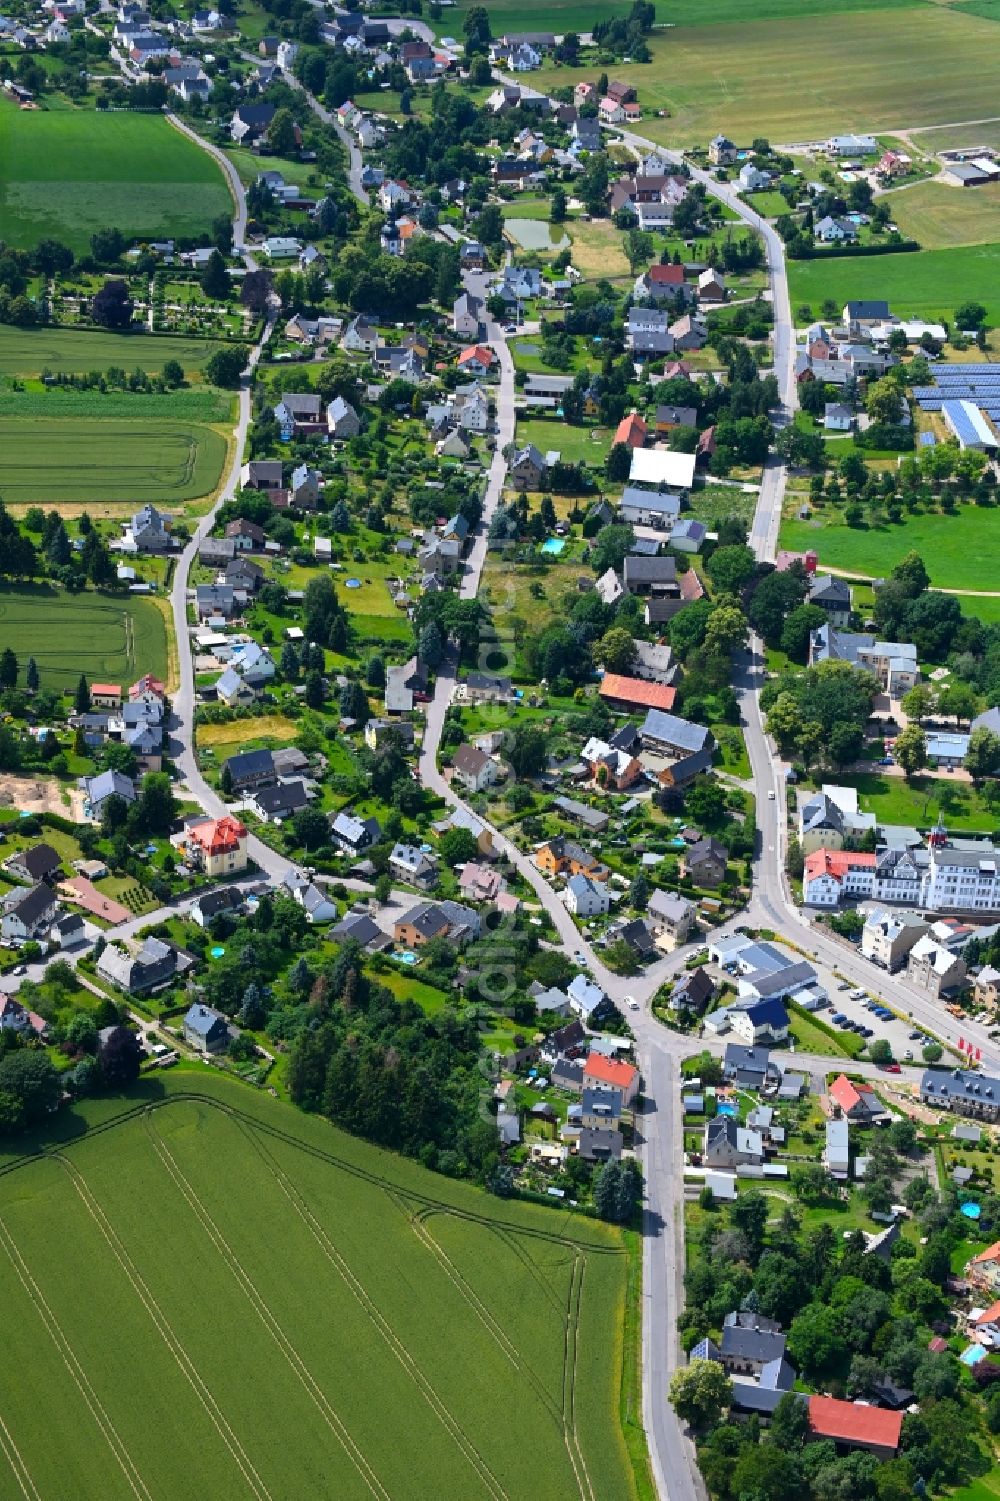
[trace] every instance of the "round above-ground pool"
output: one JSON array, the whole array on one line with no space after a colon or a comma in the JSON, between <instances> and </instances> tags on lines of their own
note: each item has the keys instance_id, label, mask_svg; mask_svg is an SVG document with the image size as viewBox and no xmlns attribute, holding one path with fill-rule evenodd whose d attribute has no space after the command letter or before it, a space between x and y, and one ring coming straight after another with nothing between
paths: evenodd
<instances>
[{"instance_id":1,"label":"round above-ground pool","mask_svg":"<svg viewBox=\"0 0 1000 1501\"><path fill-rule=\"evenodd\" d=\"M361 580L355 577L350 577L345 580L345 586L350 589L357 589L361 587Z\"/></svg>"},{"instance_id":2,"label":"round above-ground pool","mask_svg":"<svg viewBox=\"0 0 1000 1501\"><path fill-rule=\"evenodd\" d=\"M961 1213L971 1220L978 1220L982 1211L977 1203L966 1203L961 1206Z\"/></svg>"},{"instance_id":3,"label":"round above-ground pool","mask_svg":"<svg viewBox=\"0 0 1000 1501\"><path fill-rule=\"evenodd\" d=\"M211 948L210 953L213 958L219 958L225 955L225 947L218 945L216 945Z\"/></svg>"}]
</instances>

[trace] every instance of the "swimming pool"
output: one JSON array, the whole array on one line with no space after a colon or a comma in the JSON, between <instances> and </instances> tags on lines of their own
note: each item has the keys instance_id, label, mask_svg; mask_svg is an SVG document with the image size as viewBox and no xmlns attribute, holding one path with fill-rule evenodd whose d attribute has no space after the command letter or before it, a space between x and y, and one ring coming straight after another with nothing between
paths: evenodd
<instances>
[{"instance_id":1,"label":"swimming pool","mask_svg":"<svg viewBox=\"0 0 1000 1501\"><path fill-rule=\"evenodd\" d=\"M225 947L218 945L214 945L210 950L211 958L219 958L225 955Z\"/></svg>"},{"instance_id":2,"label":"swimming pool","mask_svg":"<svg viewBox=\"0 0 1000 1501\"><path fill-rule=\"evenodd\" d=\"M358 589L361 587L361 583L360 579L353 577L345 579L345 586L350 589Z\"/></svg>"},{"instance_id":3,"label":"swimming pool","mask_svg":"<svg viewBox=\"0 0 1000 1501\"><path fill-rule=\"evenodd\" d=\"M564 550L566 544L564 539L555 537L546 540L540 549L544 553L558 555Z\"/></svg>"},{"instance_id":4,"label":"swimming pool","mask_svg":"<svg viewBox=\"0 0 1000 1501\"><path fill-rule=\"evenodd\" d=\"M980 1218L981 1210L979 1205L975 1203L969 1202L961 1205L961 1213L971 1220L977 1220Z\"/></svg>"},{"instance_id":5,"label":"swimming pool","mask_svg":"<svg viewBox=\"0 0 1000 1501\"><path fill-rule=\"evenodd\" d=\"M417 955L411 951L403 951L394 956L401 962L408 965L416 965L418 961Z\"/></svg>"},{"instance_id":6,"label":"swimming pool","mask_svg":"<svg viewBox=\"0 0 1000 1501\"><path fill-rule=\"evenodd\" d=\"M987 1350L982 1346L978 1344L973 1344L964 1351L959 1358L961 1362L971 1367L979 1363L987 1354Z\"/></svg>"},{"instance_id":7,"label":"swimming pool","mask_svg":"<svg viewBox=\"0 0 1000 1501\"><path fill-rule=\"evenodd\" d=\"M724 1102L717 1105L717 1115L738 1118L738 1107L730 1103Z\"/></svg>"}]
</instances>

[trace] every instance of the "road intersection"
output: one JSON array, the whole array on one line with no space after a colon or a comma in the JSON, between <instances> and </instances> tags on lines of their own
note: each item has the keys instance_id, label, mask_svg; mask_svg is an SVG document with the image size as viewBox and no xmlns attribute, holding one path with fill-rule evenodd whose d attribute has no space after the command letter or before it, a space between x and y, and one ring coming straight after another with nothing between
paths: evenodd
<instances>
[{"instance_id":1,"label":"road intersection","mask_svg":"<svg viewBox=\"0 0 1000 1501\"><path fill-rule=\"evenodd\" d=\"M646 1107L638 1122L637 1145L645 1176L643 1311L643 1414L657 1491L670 1501L705 1501L692 1443L666 1399L670 1376L681 1362L677 1330L683 1295L684 1246L683 1129L678 1081L680 1059L692 1050L692 1040L667 1031L651 1014L650 999L665 979L680 972L693 949L681 949L638 978L625 978L609 971L534 863L496 828L493 841L533 889L568 954L582 954L592 975L628 1015L644 1080ZM854 951L809 923L795 906L784 872L786 816L784 771L765 733L758 697L763 680L762 647L757 641L736 667L736 684L757 801L758 839L750 904L735 922L792 936L793 942L828 969L880 994L903 1015L955 1045L958 1033L931 1000L898 978L877 973ZM180 687L174 698L173 755L187 794L214 816L220 816L226 805L199 773L194 752L194 687L187 614L187 580L200 540L210 531L218 506L233 495L250 417L249 377L240 392L240 411L230 469L216 505L203 519L178 562L171 599L181 662ZM791 419L796 401L792 369L794 341L783 246L774 229L725 185L696 170L691 175L762 236L766 249L774 312L773 356L781 403L773 418L779 426ZM497 435L481 517L460 589L463 598L477 596L487 552L489 524L502 497L507 469L506 451L515 433L514 368L503 327L491 319L485 337L498 356ZM466 806L436 765L444 721L456 685L453 665L440 670L426 717L419 767L422 783L454 806ZM785 467L774 458L765 467L749 541L760 561L774 561L786 480ZM249 854L266 874L277 880L289 862L253 837ZM682 158L631 132L621 132L621 140L639 154L656 150L678 165ZM963 1033L982 1047L984 1061L1000 1060L1000 1053L979 1027L966 1026ZM245 194L234 173L229 174L237 206L235 223L246 225ZM467 289L485 298L487 278L470 272L466 277ZM798 1064L822 1074L830 1059L797 1055ZM359 158L351 157L351 188L361 198ZM270 323L250 358L253 367L270 332ZM639 1001L638 1012L625 1009L625 994ZM874 1075L873 1065L852 1065L853 1070ZM712 1039L708 1049L719 1052L722 1044ZM310 98L317 114L328 115Z\"/></svg>"}]
</instances>

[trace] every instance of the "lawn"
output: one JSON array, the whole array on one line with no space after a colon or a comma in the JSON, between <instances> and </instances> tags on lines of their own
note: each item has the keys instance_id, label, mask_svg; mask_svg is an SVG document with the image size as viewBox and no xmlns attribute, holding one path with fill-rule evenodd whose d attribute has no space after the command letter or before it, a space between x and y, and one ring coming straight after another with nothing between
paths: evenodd
<instances>
[{"instance_id":1,"label":"lawn","mask_svg":"<svg viewBox=\"0 0 1000 1501\"><path fill-rule=\"evenodd\" d=\"M474 1500L507 1496L633 1498L636 1492L618 1418L622 1343L610 1334L624 1319L626 1263L619 1233L563 1211L497 1201L348 1137L275 1101L192 1068L137 1088L132 1101L89 1101L54 1124L69 1139L59 1153L7 1158L0 1194L0 1284L8 1360L33 1380L12 1383L4 1405L4 1455L32 1479L31 1495L214 1497L332 1496L351 1501L448 1495Z\"/></svg>"},{"instance_id":2,"label":"lawn","mask_svg":"<svg viewBox=\"0 0 1000 1501\"><path fill-rule=\"evenodd\" d=\"M531 31L543 26L559 35L571 31L588 33L598 18L603 20L627 15L630 7L626 0L602 0L599 11L586 0L548 0L541 10L523 0L491 0L489 15L493 35L499 37L506 31ZM758 0L753 9L754 19L775 18L870 9L873 0L770 0ZM698 7L698 20L701 25L723 24L742 20L746 14L745 0L704 0ZM679 26L690 20L691 9L686 0L655 0L657 25ZM438 35L461 38L464 14L477 0L458 0L454 9L445 9L435 25ZM902 8L917 4L919 0L879 0L883 8ZM972 4L989 5L995 0L972 0Z\"/></svg>"},{"instance_id":3,"label":"lawn","mask_svg":"<svg viewBox=\"0 0 1000 1501\"><path fill-rule=\"evenodd\" d=\"M800 551L812 549L818 553L820 564L858 573L868 577L885 576L909 551L916 550L924 559L933 585L947 589L994 591L998 588L996 560L1000 546L1000 509L978 507L971 503L959 506L953 516L940 513L913 514L897 525L888 524L875 528L852 528L839 521L827 525L813 520L783 519L779 547Z\"/></svg>"},{"instance_id":4,"label":"lawn","mask_svg":"<svg viewBox=\"0 0 1000 1501\"><path fill-rule=\"evenodd\" d=\"M301 727L283 715L264 716L225 723L200 724L197 729L197 742L199 746L215 746L231 742L235 738L241 741L273 740L277 743L286 743L296 738Z\"/></svg>"},{"instance_id":5,"label":"lawn","mask_svg":"<svg viewBox=\"0 0 1000 1501\"><path fill-rule=\"evenodd\" d=\"M524 420L519 417L517 424L517 443L522 444L533 443L544 453L553 449L560 452L563 461L571 463L583 462L592 466L603 465L610 445L611 433L609 429L587 426L573 426L558 420L540 419ZM600 435L596 438L591 435L595 432Z\"/></svg>"},{"instance_id":6,"label":"lawn","mask_svg":"<svg viewBox=\"0 0 1000 1501\"><path fill-rule=\"evenodd\" d=\"M89 250L90 235L101 228L115 226L132 239L194 236L208 231L214 217L231 213L231 200L223 175L212 159L159 115L128 112L69 111L65 112L23 111L6 104L0 106L0 218L7 243L24 249L47 237L58 238L79 254Z\"/></svg>"},{"instance_id":7,"label":"lawn","mask_svg":"<svg viewBox=\"0 0 1000 1501\"><path fill-rule=\"evenodd\" d=\"M1000 182L991 182L973 190L964 190L930 179L892 195L888 201L893 219L903 234L918 241L924 249L932 250L954 246L983 244L996 240L1000 223Z\"/></svg>"},{"instance_id":8,"label":"lawn","mask_svg":"<svg viewBox=\"0 0 1000 1501\"><path fill-rule=\"evenodd\" d=\"M61 692L72 692L82 672L92 681L118 682L124 686L146 672L165 680L167 673L167 635L164 617L153 601L134 596L121 599L93 593L70 594L43 586L33 588L4 586L0 591L0 640L14 651L22 665L33 655L38 665L42 687Z\"/></svg>"},{"instance_id":9,"label":"lawn","mask_svg":"<svg viewBox=\"0 0 1000 1501\"><path fill-rule=\"evenodd\" d=\"M1000 244L996 243L886 255L875 258L835 256L788 262L790 296L794 307L806 302L817 311L825 298L832 298L839 307L849 300L874 296L884 297L898 316L953 320L956 307L968 299L979 301L987 307L987 320L994 325L1000 323Z\"/></svg>"},{"instance_id":10,"label":"lawn","mask_svg":"<svg viewBox=\"0 0 1000 1501\"><path fill-rule=\"evenodd\" d=\"M996 110L996 33L993 22L933 5L908 7L904 25L890 6L837 14L817 4L807 13L792 0L783 0L776 15L755 10L752 21L737 0L726 0L727 19L717 24L690 26L691 9L674 0L676 28L651 38L652 64L632 70L644 114L641 132L670 146L704 144L720 130L742 145L761 135L777 142L798 142L852 129L886 129L991 116ZM531 85L544 90L573 81L573 73L554 64L533 75ZM816 57L824 58L822 85L816 83ZM781 89L774 88L775 58L780 58ZM668 110L670 118L656 119L654 111Z\"/></svg>"},{"instance_id":11,"label":"lawn","mask_svg":"<svg viewBox=\"0 0 1000 1501\"><path fill-rule=\"evenodd\" d=\"M909 783L902 777L870 774L840 774L841 782L857 788L863 811L875 813L880 823L890 823L922 828L933 826L941 812L949 828L977 832L992 832L1000 823L1000 816L990 810L970 784L957 782L947 777L920 776Z\"/></svg>"},{"instance_id":12,"label":"lawn","mask_svg":"<svg viewBox=\"0 0 1000 1501\"><path fill-rule=\"evenodd\" d=\"M200 373L213 353L221 347L218 342L191 338L153 335L136 330L129 333L116 333L70 327L49 326L37 329L23 329L0 324L0 376L38 377L43 370L68 374L104 371L113 366L131 371L138 366L149 373L159 372L167 360L178 360L188 378Z\"/></svg>"},{"instance_id":13,"label":"lawn","mask_svg":"<svg viewBox=\"0 0 1000 1501\"><path fill-rule=\"evenodd\" d=\"M8 502L58 503L62 501L109 502L182 502L209 495L220 482L228 447L222 434L201 423L154 418L37 418L2 416L0 420L0 492Z\"/></svg>"},{"instance_id":14,"label":"lawn","mask_svg":"<svg viewBox=\"0 0 1000 1501\"><path fill-rule=\"evenodd\" d=\"M776 218L789 212L788 205L781 193L775 190L758 192L746 195L747 201L758 213L767 218Z\"/></svg>"}]
</instances>

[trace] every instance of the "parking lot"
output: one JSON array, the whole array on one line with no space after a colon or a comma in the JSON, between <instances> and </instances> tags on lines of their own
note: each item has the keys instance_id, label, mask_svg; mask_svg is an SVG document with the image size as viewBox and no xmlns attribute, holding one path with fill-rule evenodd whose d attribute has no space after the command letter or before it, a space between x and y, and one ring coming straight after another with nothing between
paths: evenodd
<instances>
[{"instance_id":1,"label":"parking lot","mask_svg":"<svg viewBox=\"0 0 1000 1501\"><path fill-rule=\"evenodd\" d=\"M881 1037L890 1043L894 1059L900 1062L913 1061L919 1063L921 1059L921 1042L908 1034L916 1030L911 1022L892 1015L888 1017L878 1017L872 1008L883 1005L874 988L862 993L849 984L844 988L838 988L845 983L831 978L829 987L830 1007L818 1013L819 1017L837 1030L846 1031L850 1030L833 1020L834 1015L842 1015L846 1020L869 1028L873 1035L865 1040L869 1045ZM912 1052L912 1061L906 1058L907 1051Z\"/></svg>"}]
</instances>

